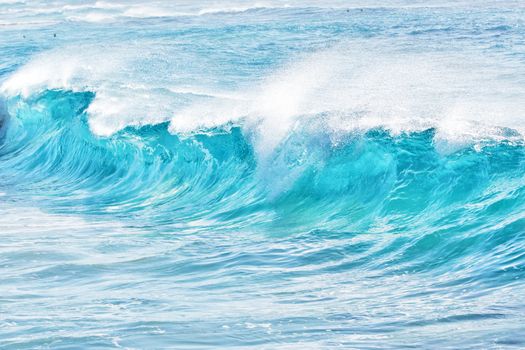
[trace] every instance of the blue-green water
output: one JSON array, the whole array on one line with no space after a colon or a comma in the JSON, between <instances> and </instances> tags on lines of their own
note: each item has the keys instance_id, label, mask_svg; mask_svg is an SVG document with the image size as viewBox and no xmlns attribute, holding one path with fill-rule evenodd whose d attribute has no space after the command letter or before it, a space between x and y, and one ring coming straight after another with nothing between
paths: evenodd
<instances>
[{"instance_id":1,"label":"blue-green water","mask_svg":"<svg viewBox=\"0 0 525 350\"><path fill-rule=\"evenodd\" d=\"M191 2L0 1L0 349L179 349L198 348L311 349L349 348L354 349L525 349L525 6L518 1L359 1L231 1Z\"/></svg>"}]
</instances>

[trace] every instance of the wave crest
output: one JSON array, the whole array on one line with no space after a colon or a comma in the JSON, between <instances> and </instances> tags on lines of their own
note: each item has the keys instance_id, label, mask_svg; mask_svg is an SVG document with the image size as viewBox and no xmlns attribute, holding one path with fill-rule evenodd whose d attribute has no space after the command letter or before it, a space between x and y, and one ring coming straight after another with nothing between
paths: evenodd
<instances>
[{"instance_id":1,"label":"wave crest","mask_svg":"<svg viewBox=\"0 0 525 350\"><path fill-rule=\"evenodd\" d=\"M10 124L0 151L8 177L15 179L14 191L22 196L26 191L38 189L47 206L60 210L73 210L91 215L110 213L118 217L135 216L172 225L197 220L224 225L261 227L273 225L298 229L350 229L354 231L405 230L409 224L415 229L435 229L459 218L473 220L490 215L492 219L483 221L496 224L506 217L520 217L525 203L525 184L522 178L525 164L525 148L522 141L514 139L511 130L508 139L496 140L489 139L445 154L438 149L437 129L395 134L381 127L335 136L324 124L308 123L296 125L272 152L261 158L253 144L253 135L236 126L181 137L168 132L168 123L133 128L127 127L109 137L97 137L89 131L87 112L95 94L49 91L28 99L9 100Z\"/></svg>"},{"instance_id":2,"label":"wave crest","mask_svg":"<svg viewBox=\"0 0 525 350\"><path fill-rule=\"evenodd\" d=\"M381 55L371 45L353 42L298 58L268 75L249 82L250 88L241 87L232 89L186 83L183 72L165 63L171 48L144 55L136 54L144 51L137 47L87 48L78 56L78 48L62 49L43 53L14 73L0 88L4 95L26 97L50 89L93 92L95 96L87 110L89 125L95 134L108 136L128 126L139 126L169 122L171 132L182 135L236 125L257 136L256 151L263 158L282 142L298 123L302 124L321 119L334 135L377 128L384 128L396 133L436 129L439 139L461 144L486 138L505 139L501 128L509 128L523 134L521 119L525 112L524 99L515 98L525 94L525 90L510 81L492 79L487 75L490 70L474 70L458 63L464 61L456 57L443 57L430 53L414 56L381 50ZM480 61L473 65L471 56L469 62L471 67L489 67L495 63ZM179 76L180 83L173 83L173 76ZM501 91L513 91L507 95Z\"/></svg>"}]
</instances>

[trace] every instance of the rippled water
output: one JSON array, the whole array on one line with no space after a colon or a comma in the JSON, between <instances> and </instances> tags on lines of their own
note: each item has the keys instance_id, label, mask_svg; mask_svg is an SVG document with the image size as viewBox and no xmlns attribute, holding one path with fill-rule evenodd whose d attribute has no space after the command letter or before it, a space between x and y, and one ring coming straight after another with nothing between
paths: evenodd
<instances>
[{"instance_id":1,"label":"rippled water","mask_svg":"<svg viewBox=\"0 0 525 350\"><path fill-rule=\"evenodd\" d=\"M231 348L284 349L355 348L517 349L525 346L525 6L519 1L390 1L229 1L191 2L0 1L0 349L100 349Z\"/></svg>"}]
</instances>

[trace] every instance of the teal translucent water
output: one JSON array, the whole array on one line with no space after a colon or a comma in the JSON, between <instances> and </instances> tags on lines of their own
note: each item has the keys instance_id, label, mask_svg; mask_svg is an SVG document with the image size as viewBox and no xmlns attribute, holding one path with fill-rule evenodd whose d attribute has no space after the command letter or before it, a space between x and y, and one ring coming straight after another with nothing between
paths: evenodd
<instances>
[{"instance_id":1,"label":"teal translucent water","mask_svg":"<svg viewBox=\"0 0 525 350\"><path fill-rule=\"evenodd\" d=\"M0 3L0 349L168 348L359 348L451 348L472 349L525 347L525 151L523 121L525 110L525 9L520 3L474 2L439 3L252 2L52 3Z\"/></svg>"}]
</instances>

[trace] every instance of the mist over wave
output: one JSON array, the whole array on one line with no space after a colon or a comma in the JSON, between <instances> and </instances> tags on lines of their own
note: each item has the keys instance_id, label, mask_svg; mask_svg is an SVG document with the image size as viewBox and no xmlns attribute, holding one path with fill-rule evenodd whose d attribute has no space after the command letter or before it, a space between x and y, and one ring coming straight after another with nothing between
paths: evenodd
<instances>
[{"instance_id":1,"label":"mist over wave","mask_svg":"<svg viewBox=\"0 0 525 350\"><path fill-rule=\"evenodd\" d=\"M497 75L513 68L491 59L471 55L443 54L432 52L407 53L393 52L382 39L369 42L347 42L291 59L281 67L265 76L239 83L229 89L211 85L207 82L189 85L184 76L191 74L176 65L163 65L174 53L172 48L163 48L157 52L147 52L147 46L107 48L101 45L84 47L78 55L78 47L68 47L41 54L17 71L2 84L1 89L7 96L20 95L24 97L50 89L92 92L96 96L88 108L90 128L95 134L108 136L129 125L139 126L170 121L170 130L175 133L191 133L232 124L259 127L262 134L267 134L264 142L277 143L285 137L292 125L300 119L327 114L333 131L384 127L396 132L438 127L444 137L483 136L495 136L493 127L508 127L522 131L521 117L525 111L525 92L519 76L512 79L497 79ZM265 130L271 126L272 141ZM471 122L475 122L478 130L473 131Z\"/></svg>"}]
</instances>

